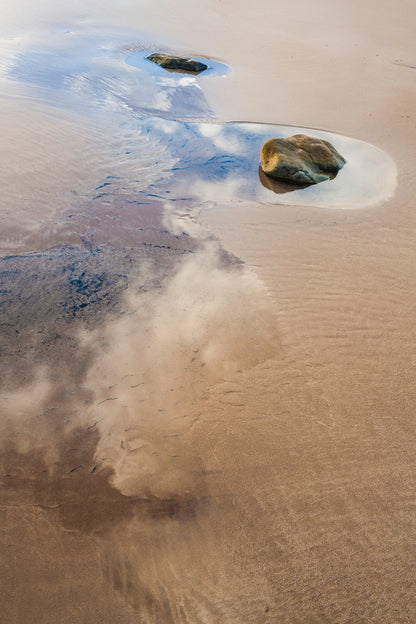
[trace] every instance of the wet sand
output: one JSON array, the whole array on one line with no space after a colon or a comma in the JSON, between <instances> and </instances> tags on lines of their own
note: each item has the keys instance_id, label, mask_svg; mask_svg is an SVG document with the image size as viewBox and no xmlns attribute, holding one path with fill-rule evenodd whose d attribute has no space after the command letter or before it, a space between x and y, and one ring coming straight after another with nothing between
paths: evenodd
<instances>
[{"instance_id":1,"label":"wet sand","mask_svg":"<svg viewBox=\"0 0 416 624\"><path fill-rule=\"evenodd\" d=\"M174 188L175 155L154 132L137 134L97 111L93 118L55 108L52 118L38 94L12 92L12 104L3 101L5 135L7 206L14 207L2 220L2 382L0 396L1 536L0 622L21 624L166 623L347 624L369 623L410 624L415 618L413 579L415 345L414 156L414 63L411 56L412 3L368 3L363 7L320 1L311 16L302 14L307 2L259 7L209 3L196 15L188 15L186 1L178 8L141 6L142 29L178 51L216 57L234 70L222 79L201 80L208 107L220 121L283 123L337 132L376 145L394 160L399 171L394 196L369 207L354 209L280 204L278 194L269 202L217 194L191 202L158 194ZM113 25L138 14L126 3L124 18L109 11L98 19ZM128 153L137 142L144 147L133 160ZM68 156L60 160L62 140Z\"/></svg>"}]
</instances>

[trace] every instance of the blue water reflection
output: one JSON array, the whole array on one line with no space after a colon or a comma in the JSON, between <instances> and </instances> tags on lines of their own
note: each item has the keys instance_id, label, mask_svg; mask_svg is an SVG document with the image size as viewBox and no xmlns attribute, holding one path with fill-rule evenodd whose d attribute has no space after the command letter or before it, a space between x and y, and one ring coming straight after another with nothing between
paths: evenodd
<instances>
[{"instance_id":1,"label":"blue water reflection","mask_svg":"<svg viewBox=\"0 0 416 624\"><path fill-rule=\"evenodd\" d=\"M158 186L161 196L169 190L170 200L179 198L201 203L209 201L220 202L247 200L269 203L306 205L333 208L354 208L372 205L392 194L396 183L396 168L394 162L385 152L370 144L347 137L321 131L279 125L240 123L217 124L213 123L189 123L171 122L167 124L151 118L142 121L144 130L153 136L157 135L160 142L165 142L166 148L176 161L171 178L162 180ZM288 137L294 134L306 132L321 139L329 140L348 162L334 179L304 188L284 184L268 188L267 183L272 181L259 173L260 153L263 143L271 137Z\"/></svg>"},{"instance_id":2,"label":"blue water reflection","mask_svg":"<svg viewBox=\"0 0 416 624\"><path fill-rule=\"evenodd\" d=\"M209 64L204 77L178 73L168 72L145 58L154 50L149 46L127 45L121 36L85 31L61 30L51 43L33 48L17 55L8 76L47 90L48 102L78 108L83 105L128 107L131 111L177 119L206 119L214 117L201 88L201 82L208 78L224 76L231 68L215 60L200 59Z\"/></svg>"},{"instance_id":3,"label":"blue water reflection","mask_svg":"<svg viewBox=\"0 0 416 624\"><path fill-rule=\"evenodd\" d=\"M150 143L158 145L158 154L153 163L156 175L160 168L159 159L165 163L165 172L157 182L132 184L129 178L123 182L127 188L153 196L192 202L251 200L259 202L293 204L334 208L355 208L373 205L391 195L396 185L396 166L389 156L373 145L351 138L322 131L278 125L247 123L216 123L214 114L209 108L202 89L204 81L225 76L231 68L215 60L197 59L207 61L209 68L198 76L167 71L145 58L153 49L145 45L124 43L121 36L105 36L101 33L61 31L49 48L29 50L18 55L10 74L13 78L42 87L42 95L57 105L74 109L87 115L96 115L97 109L114 120L119 114L123 131L129 125L133 133L150 139L124 148L131 160L144 161ZM287 137L297 133L305 133L330 141L348 162L334 179L305 188L277 185L259 171L260 151L264 142L273 137ZM106 182L105 194L112 194L112 184ZM147 160L155 157L151 152ZM126 170L124 176L132 175Z\"/></svg>"}]
</instances>

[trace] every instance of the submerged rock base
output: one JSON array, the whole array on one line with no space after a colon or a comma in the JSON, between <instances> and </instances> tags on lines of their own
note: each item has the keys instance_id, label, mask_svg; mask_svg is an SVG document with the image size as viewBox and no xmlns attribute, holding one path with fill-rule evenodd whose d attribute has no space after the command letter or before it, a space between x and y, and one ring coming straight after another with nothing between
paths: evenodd
<instances>
[{"instance_id":1,"label":"submerged rock base","mask_svg":"<svg viewBox=\"0 0 416 624\"><path fill-rule=\"evenodd\" d=\"M315 184L327 180L335 175L344 165L346 161L328 141L301 134L297 134L286 139L274 138L267 141L263 146L261 152L261 167L265 174L273 178L286 181L298 185L306 185Z\"/></svg>"}]
</instances>

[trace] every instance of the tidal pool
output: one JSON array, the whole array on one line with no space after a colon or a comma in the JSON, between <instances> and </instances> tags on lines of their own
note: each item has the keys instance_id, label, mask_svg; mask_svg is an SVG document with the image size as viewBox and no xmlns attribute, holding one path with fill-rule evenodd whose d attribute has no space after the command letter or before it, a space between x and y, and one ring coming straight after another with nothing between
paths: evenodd
<instances>
[{"instance_id":1,"label":"tidal pool","mask_svg":"<svg viewBox=\"0 0 416 624\"><path fill-rule=\"evenodd\" d=\"M341 209L367 208L392 196L396 186L397 170L393 159L378 147L354 138L318 129L280 125L238 122L216 123L215 108L206 101L203 88L206 80L226 80L231 67L218 61L192 56L198 60L206 60L210 67L203 74L196 76L167 71L145 58L155 48L145 43L125 43L121 34L109 36L104 33L77 32L67 28L50 47L37 46L17 55L9 73L12 78L29 83L42 90L41 95L56 105L69 108L90 118L102 114L104 135L106 118L118 118L122 130L118 152L124 151L122 142L127 127L145 139L125 145L125 153L129 160L146 158L150 140L159 146L159 155L147 164L147 172L154 168L157 177L161 162L168 163L164 176L147 187L141 182L136 190L171 200L230 202L249 200L265 203L299 205ZM334 179L306 188L299 188L287 184L277 185L259 170L261 145L270 138L291 136L297 132L329 140L348 162ZM120 182L116 185L105 180L107 196Z\"/></svg>"}]
</instances>

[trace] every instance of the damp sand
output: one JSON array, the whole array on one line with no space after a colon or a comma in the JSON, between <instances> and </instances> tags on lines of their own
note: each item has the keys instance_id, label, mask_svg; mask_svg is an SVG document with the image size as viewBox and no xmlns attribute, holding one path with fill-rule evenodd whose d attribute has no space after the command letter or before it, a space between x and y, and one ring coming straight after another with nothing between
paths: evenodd
<instances>
[{"instance_id":1,"label":"damp sand","mask_svg":"<svg viewBox=\"0 0 416 624\"><path fill-rule=\"evenodd\" d=\"M91 113L49 102L39 92L7 80L8 98L2 98L6 202L2 217L2 303L1 476L2 576L0 621L20 623L236 622L280 623L413 622L412 557L415 302L414 201L414 62L410 37L414 15L411 3L366 3L365 8L319 1L311 16L306 2L260 7L208 4L196 14L185 1L177 8L126 5L99 15L93 2L87 9L102 29L125 28L140 17L140 34L130 30L125 45L137 39L175 51L218 59L233 68L225 77L200 79L207 107L219 122L242 121L318 129L364 142L387 155L398 168L393 190L367 205L292 202L273 193L260 200L240 193L241 185L198 184L191 203L173 183L181 152L179 132L173 152L166 148L171 127L135 132L120 111ZM32 36L35 16L26 9L24 31ZM75 5L67 21L79 25L82 16Z\"/></svg>"}]
</instances>

